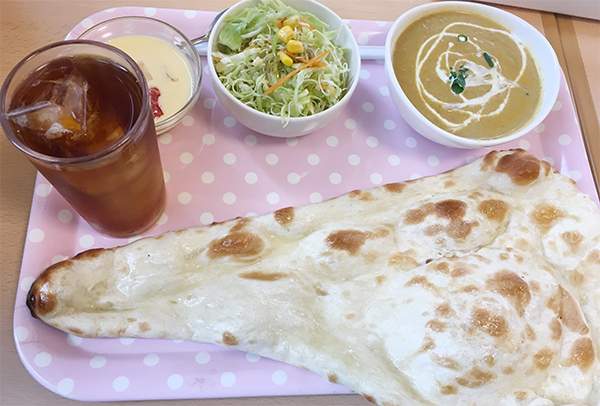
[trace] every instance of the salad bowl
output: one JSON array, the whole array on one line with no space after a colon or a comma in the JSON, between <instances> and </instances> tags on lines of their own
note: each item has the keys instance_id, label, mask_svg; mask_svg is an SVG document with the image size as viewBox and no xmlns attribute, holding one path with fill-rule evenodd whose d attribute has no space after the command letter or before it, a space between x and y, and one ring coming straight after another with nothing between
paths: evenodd
<instances>
[{"instance_id":1,"label":"salad bowl","mask_svg":"<svg viewBox=\"0 0 600 406\"><path fill-rule=\"evenodd\" d=\"M242 0L231 7L219 18L211 32L208 41L207 63L209 76L218 100L236 120L250 129L262 134L278 137L293 137L305 135L320 129L327 125L339 115L347 104L357 86L361 64L358 45L347 24L338 15L328 8L313 0L288 0L272 3L286 5L302 13L310 13L327 25L330 31L337 31L334 41L342 50L348 66L348 81L342 97L336 103L320 112L300 117L285 117L260 111L235 97L222 82L216 69L217 60L215 56L223 45L219 44L221 31L225 29L233 16L237 16L245 10L259 5L262 0ZM312 93L310 98L317 98L320 96Z\"/></svg>"}]
</instances>

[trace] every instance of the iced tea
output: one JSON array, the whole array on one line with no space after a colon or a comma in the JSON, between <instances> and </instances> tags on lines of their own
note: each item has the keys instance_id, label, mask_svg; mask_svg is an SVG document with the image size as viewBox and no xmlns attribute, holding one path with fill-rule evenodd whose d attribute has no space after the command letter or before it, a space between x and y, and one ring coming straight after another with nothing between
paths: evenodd
<instances>
[{"instance_id":1,"label":"iced tea","mask_svg":"<svg viewBox=\"0 0 600 406\"><path fill-rule=\"evenodd\" d=\"M2 125L6 134L16 146L25 152L32 163L90 225L100 232L117 237L127 237L143 232L156 222L165 207L165 187L153 119L145 79L136 64L122 53L115 55L112 47L81 41L66 41L46 48L51 50L55 47L71 47L70 52L62 52L35 64L23 62L9 76L2 90ZM17 79L19 67L27 71Z\"/></svg>"}]
</instances>

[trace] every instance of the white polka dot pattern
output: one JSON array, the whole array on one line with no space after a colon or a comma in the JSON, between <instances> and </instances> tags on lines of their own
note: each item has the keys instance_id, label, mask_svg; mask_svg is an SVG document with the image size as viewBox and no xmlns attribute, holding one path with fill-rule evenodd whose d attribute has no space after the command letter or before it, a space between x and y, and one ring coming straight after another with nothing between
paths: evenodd
<instances>
[{"instance_id":1,"label":"white polka dot pattern","mask_svg":"<svg viewBox=\"0 0 600 406\"><path fill-rule=\"evenodd\" d=\"M34 361L35 365L41 368L46 367L51 364L52 358L51 354L45 352L40 352L35 356Z\"/></svg>"},{"instance_id":2,"label":"white polka dot pattern","mask_svg":"<svg viewBox=\"0 0 600 406\"><path fill-rule=\"evenodd\" d=\"M286 373L284 371L278 370L274 372L273 371L272 378L273 382L277 385L284 385L287 381L288 378Z\"/></svg>"},{"instance_id":3,"label":"white polka dot pattern","mask_svg":"<svg viewBox=\"0 0 600 406\"><path fill-rule=\"evenodd\" d=\"M167 383L168 387L173 390L181 388L183 384L183 377L179 374L174 374L168 377Z\"/></svg>"},{"instance_id":4,"label":"white polka dot pattern","mask_svg":"<svg viewBox=\"0 0 600 406\"><path fill-rule=\"evenodd\" d=\"M57 392L62 395L64 396L68 396L73 390L75 386L74 380L70 378L63 378L58 382L57 387Z\"/></svg>"},{"instance_id":5,"label":"white polka dot pattern","mask_svg":"<svg viewBox=\"0 0 600 406\"><path fill-rule=\"evenodd\" d=\"M67 336L67 340L66 340L69 345L73 347L76 347L82 344L83 340L83 338L69 334Z\"/></svg>"},{"instance_id":6,"label":"white polka dot pattern","mask_svg":"<svg viewBox=\"0 0 600 406\"><path fill-rule=\"evenodd\" d=\"M28 234L28 240L34 243L38 243L44 240L45 236L45 232L42 230L38 228L33 228L35 229L30 230Z\"/></svg>"},{"instance_id":7,"label":"white polka dot pattern","mask_svg":"<svg viewBox=\"0 0 600 406\"><path fill-rule=\"evenodd\" d=\"M84 234L86 235L81 236L79 240L79 243L80 247L85 249L90 248L94 245L95 240L94 236L93 236L89 234Z\"/></svg>"},{"instance_id":8,"label":"white polka dot pattern","mask_svg":"<svg viewBox=\"0 0 600 406\"><path fill-rule=\"evenodd\" d=\"M52 189L51 185L44 183L37 185L35 189L35 194L38 196L43 197L47 197L50 193Z\"/></svg>"},{"instance_id":9,"label":"white polka dot pattern","mask_svg":"<svg viewBox=\"0 0 600 406\"><path fill-rule=\"evenodd\" d=\"M57 255L53 256L51 261L49 262L53 265L57 263L58 262L63 261L68 258L67 257L63 255Z\"/></svg>"},{"instance_id":10,"label":"white polka dot pattern","mask_svg":"<svg viewBox=\"0 0 600 406\"><path fill-rule=\"evenodd\" d=\"M223 195L223 202L226 204L230 205L234 203L236 203L235 202L237 198L235 194L231 192L228 192Z\"/></svg>"},{"instance_id":11,"label":"white polka dot pattern","mask_svg":"<svg viewBox=\"0 0 600 406\"><path fill-rule=\"evenodd\" d=\"M226 372L221 375L220 380L220 381L223 386L228 388L233 386L235 384L236 380L236 375L232 372Z\"/></svg>"},{"instance_id":12,"label":"white polka dot pattern","mask_svg":"<svg viewBox=\"0 0 600 406\"><path fill-rule=\"evenodd\" d=\"M114 380L112 384L113 388L116 392L122 392L126 390L129 386L130 382L128 378L124 376L119 376Z\"/></svg>"},{"instance_id":13,"label":"white polka dot pattern","mask_svg":"<svg viewBox=\"0 0 600 406\"><path fill-rule=\"evenodd\" d=\"M58 219L63 223L68 223L73 219L73 215L71 211L66 209L65 209L58 211Z\"/></svg>"},{"instance_id":14,"label":"white polka dot pattern","mask_svg":"<svg viewBox=\"0 0 600 406\"><path fill-rule=\"evenodd\" d=\"M195 359L197 363L202 365L206 364L210 361L211 357L209 353L205 352L201 352L196 355Z\"/></svg>"},{"instance_id":15,"label":"white polka dot pattern","mask_svg":"<svg viewBox=\"0 0 600 406\"><path fill-rule=\"evenodd\" d=\"M260 356L252 353L246 353L245 358L246 356L247 361L254 363L259 361L261 358Z\"/></svg>"},{"instance_id":16,"label":"white polka dot pattern","mask_svg":"<svg viewBox=\"0 0 600 406\"><path fill-rule=\"evenodd\" d=\"M35 279L36 278L30 277L26 277L22 279L20 283L20 289L25 292L28 292L31 286Z\"/></svg>"},{"instance_id":17,"label":"white polka dot pattern","mask_svg":"<svg viewBox=\"0 0 600 406\"><path fill-rule=\"evenodd\" d=\"M194 126L195 121L193 117L189 115L187 115L182 119L181 124L186 127L191 127L193 124Z\"/></svg>"},{"instance_id":18,"label":"white polka dot pattern","mask_svg":"<svg viewBox=\"0 0 600 406\"><path fill-rule=\"evenodd\" d=\"M101 368L105 365L107 361L105 357L103 356L94 356L90 361L90 366L95 369L97 369Z\"/></svg>"},{"instance_id":19,"label":"white polka dot pattern","mask_svg":"<svg viewBox=\"0 0 600 406\"><path fill-rule=\"evenodd\" d=\"M158 138L167 190L167 206L158 223L145 236L185 227L207 225L239 216L261 214L283 207L317 203L350 191L439 173L472 161L489 151L452 149L435 144L419 135L406 124L394 106L386 83L382 61L362 62L358 87L348 105L335 120L323 129L306 136L283 139L256 134L232 118L218 100L208 80L203 81L198 103L177 126ZM50 329L31 317L24 304L29 286L42 269L86 249L126 244L142 237L111 239L93 231L42 176L37 176L26 242L28 255L24 256L14 316L14 337L24 362L60 394L82 400L118 400L346 393L345 389L309 372L253 354L227 350L211 345L174 340L112 339L85 339ZM596 196L580 131L566 84L563 80L557 102L547 119L527 135L502 147L522 148L551 163L559 165L562 173L576 181L581 191ZM129 15L151 16L172 23L191 37L203 33L217 13L191 10L125 7L97 13L82 21L68 36L75 38L88 27L106 19ZM383 46L391 22L347 21L360 44ZM204 58L204 73L209 73Z\"/></svg>"},{"instance_id":20,"label":"white polka dot pattern","mask_svg":"<svg viewBox=\"0 0 600 406\"><path fill-rule=\"evenodd\" d=\"M146 355L143 360L144 365L151 367L157 365L160 359L160 357L156 354L152 353L147 355Z\"/></svg>"},{"instance_id":21,"label":"white polka dot pattern","mask_svg":"<svg viewBox=\"0 0 600 406\"><path fill-rule=\"evenodd\" d=\"M29 332L26 327L18 326L14 328L14 336L16 341L18 342L22 342L26 341L29 336Z\"/></svg>"}]
</instances>

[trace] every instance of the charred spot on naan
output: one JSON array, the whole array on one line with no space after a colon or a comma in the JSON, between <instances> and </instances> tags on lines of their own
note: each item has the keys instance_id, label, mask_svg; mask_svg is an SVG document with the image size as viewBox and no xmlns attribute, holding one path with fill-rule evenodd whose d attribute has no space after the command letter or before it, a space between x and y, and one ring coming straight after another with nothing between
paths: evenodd
<instances>
[{"instance_id":1,"label":"charred spot on naan","mask_svg":"<svg viewBox=\"0 0 600 406\"><path fill-rule=\"evenodd\" d=\"M294 219L295 214L295 210L294 207L287 207L274 211L273 215L275 219L280 225L285 226L289 225Z\"/></svg>"},{"instance_id":2,"label":"charred spot on naan","mask_svg":"<svg viewBox=\"0 0 600 406\"><path fill-rule=\"evenodd\" d=\"M435 314L439 317L448 318L452 317L456 315L456 313L452 308L449 303L445 302L436 307L435 312Z\"/></svg>"},{"instance_id":3,"label":"charred spot on naan","mask_svg":"<svg viewBox=\"0 0 600 406\"><path fill-rule=\"evenodd\" d=\"M589 330L582 313L577 304L570 294L560 285L559 285L556 293L548 298L546 303L547 307L553 311L558 317L563 326L576 333L583 335L587 334Z\"/></svg>"},{"instance_id":4,"label":"charred spot on naan","mask_svg":"<svg viewBox=\"0 0 600 406\"><path fill-rule=\"evenodd\" d=\"M478 208L481 213L489 220L494 221L500 223L504 222L507 214L508 214L508 205L504 201L496 199L489 199L483 201L479 203Z\"/></svg>"},{"instance_id":5,"label":"charred spot on naan","mask_svg":"<svg viewBox=\"0 0 600 406\"><path fill-rule=\"evenodd\" d=\"M426 225L422 232L427 236L432 237L444 232L449 237L454 240L463 240L469 236L474 228L480 225L478 221L468 221L464 219L467 213L468 206L465 202L455 199L448 199L433 203L431 202L425 203L418 207L407 211L403 218L404 225L417 225L422 223L426 220L428 216L432 216L443 221L443 223L437 223ZM443 245L443 239L439 239L439 244Z\"/></svg>"},{"instance_id":6,"label":"charred spot on naan","mask_svg":"<svg viewBox=\"0 0 600 406\"><path fill-rule=\"evenodd\" d=\"M228 331L225 331L222 335L222 341L224 345L231 346L236 346L239 344L238 339L234 334Z\"/></svg>"},{"instance_id":7,"label":"charred spot on naan","mask_svg":"<svg viewBox=\"0 0 600 406\"><path fill-rule=\"evenodd\" d=\"M447 324L445 322L435 319L431 319L424 325L432 331L439 332L444 332L446 328Z\"/></svg>"},{"instance_id":8,"label":"charred spot on naan","mask_svg":"<svg viewBox=\"0 0 600 406\"><path fill-rule=\"evenodd\" d=\"M558 221L566 215L558 208L551 204L547 203L540 203L542 204L537 204L531 214L531 218L540 230L545 233L551 229L556 223Z\"/></svg>"},{"instance_id":9,"label":"charred spot on naan","mask_svg":"<svg viewBox=\"0 0 600 406\"><path fill-rule=\"evenodd\" d=\"M568 364L570 366L576 366L580 368L584 373L591 367L594 362L596 357L594 347L592 342L589 337L584 337L576 340L573 344L570 350Z\"/></svg>"},{"instance_id":10,"label":"charred spot on naan","mask_svg":"<svg viewBox=\"0 0 600 406\"><path fill-rule=\"evenodd\" d=\"M502 373L505 375L509 375L514 373L515 372L513 366L511 365L505 365L502 370Z\"/></svg>"},{"instance_id":11,"label":"charred spot on naan","mask_svg":"<svg viewBox=\"0 0 600 406\"><path fill-rule=\"evenodd\" d=\"M456 378L456 382L461 386L472 388L478 388L482 386L486 385L490 383L497 378L496 374L490 371L485 370L476 365L460 377Z\"/></svg>"},{"instance_id":12,"label":"charred spot on naan","mask_svg":"<svg viewBox=\"0 0 600 406\"><path fill-rule=\"evenodd\" d=\"M531 156L515 152L515 153L502 156L497 162L495 170L500 173L505 173L510 177L513 183L519 186L527 186L534 182L538 179L540 172L540 161Z\"/></svg>"},{"instance_id":13,"label":"charred spot on naan","mask_svg":"<svg viewBox=\"0 0 600 406\"><path fill-rule=\"evenodd\" d=\"M365 399L371 403L375 404L377 403L375 398L374 397L363 393L364 394L361 394Z\"/></svg>"},{"instance_id":14,"label":"charred spot on naan","mask_svg":"<svg viewBox=\"0 0 600 406\"><path fill-rule=\"evenodd\" d=\"M484 157L481 166L482 170L487 170L493 167L496 172L506 174L516 186L527 186L532 184L539 178L541 173L546 175L551 171L551 166L546 162L538 160L537 158L523 150L519 149L506 154L498 158L499 152L495 151L489 154Z\"/></svg>"},{"instance_id":15,"label":"charred spot on naan","mask_svg":"<svg viewBox=\"0 0 600 406\"><path fill-rule=\"evenodd\" d=\"M383 186L388 192L395 193L402 193L406 187L406 183L400 182L396 183L390 183L386 184Z\"/></svg>"},{"instance_id":16,"label":"charred spot on naan","mask_svg":"<svg viewBox=\"0 0 600 406\"><path fill-rule=\"evenodd\" d=\"M561 339L562 335L562 324L556 317L549 322L548 327L550 331L550 338L555 341L559 341Z\"/></svg>"},{"instance_id":17,"label":"charred spot on naan","mask_svg":"<svg viewBox=\"0 0 600 406\"><path fill-rule=\"evenodd\" d=\"M238 275L241 278L250 280L263 281L276 281L285 278L289 277L289 275L285 273L279 272L271 272L251 271L247 271L249 272L244 272Z\"/></svg>"},{"instance_id":18,"label":"charred spot on naan","mask_svg":"<svg viewBox=\"0 0 600 406\"><path fill-rule=\"evenodd\" d=\"M554 352L548 347L545 347L533 355L532 359L535 366L540 370L546 370L550 367L552 360L554 356Z\"/></svg>"},{"instance_id":19,"label":"charred spot on naan","mask_svg":"<svg viewBox=\"0 0 600 406\"><path fill-rule=\"evenodd\" d=\"M428 263L426 268L427 270L446 275L456 278L462 277L472 273L475 268L476 270L477 265L468 263L461 258L455 255L446 257L442 260L434 261Z\"/></svg>"},{"instance_id":20,"label":"charred spot on naan","mask_svg":"<svg viewBox=\"0 0 600 406\"><path fill-rule=\"evenodd\" d=\"M389 229L382 227L372 231L362 231L354 229L338 230L332 232L325 238L324 242L327 248L334 250L345 251L352 255L356 255L368 239L373 238L386 238L390 233ZM365 255L369 256L368 253Z\"/></svg>"},{"instance_id":21,"label":"charred spot on naan","mask_svg":"<svg viewBox=\"0 0 600 406\"><path fill-rule=\"evenodd\" d=\"M501 315L493 314L489 310L481 308L474 308L471 313L471 322L473 326L491 336L495 338L502 339L506 338L510 334L511 330L509 325L505 318Z\"/></svg>"},{"instance_id":22,"label":"charred spot on naan","mask_svg":"<svg viewBox=\"0 0 600 406\"><path fill-rule=\"evenodd\" d=\"M27 306L32 316L36 318L42 317L52 312L56 307L58 302L55 294L50 287L54 285L54 274L63 268L71 267L75 258L92 258L100 255L100 250L94 249L87 253L87 251L81 253L72 259L61 261L45 269L36 279L29 289L26 301Z\"/></svg>"},{"instance_id":23,"label":"charred spot on naan","mask_svg":"<svg viewBox=\"0 0 600 406\"><path fill-rule=\"evenodd\" d=\"M490 367L494 367L496 362L494 356L491 354L487 354L483 357L483 361Z\"/></svg>"},{"instance_id":24,"label":"charred spot on naan","mask_svg":"<svg viewBox=\"0 0 600 406\"><path fill-rule=\"evenodd\" d=\"M451 357L445 356L441 356L434 352L429 352L429 356L432 361L441 366L445 368L457 371L461 370L462 368L461 364L458 361Z\"/></svg>"},{"instance_id":25,"label":"charred spot on naan","mask_svg":"<svg viewBox=\"0 0 600 406\"><path fill-rule=\"evenodd\" d=\"M507 269L502 269L494 274L492 278L488 279L485 287L491 291L499 294L510 301L521 318L524 314L525 310L531 299L531 294L527 282L525 281L515 273Z\"/></svg>"},{"instance_id":26,"label":"charred spot on naan","mask_svg":"<svg viewBox=\"0 0 600 406\"><path fill-rule=\"evenodd\" d=\"M346 251L351 254L356 254L369 237L369 233L367 232L356 230L341 230L330 233L325 241L326 245L330 248L336 250Z\"/></svg>"},{"instance_id":27,"label":"charred spot on naan","mask_svg":"<svg viewBox=\"0 0 600 406\"><path fill-rule=\"evenodd\" d=\"M560 234L561 239L567 243L572 253L578 253L581 244L584 239L583 235L577 230L569 230L571 231L566 231Z\"/></svg>"},{"instance_id":28,"label":"charred spot on naan","mask_svg":"<svg viewBox=\"0 0 600 406\"><path fill-rule=\"evenodd\" d=\"M408 270L420 265L414 257L418 254L414 249L410 249L405 251L395 253L389 256L387 262L388 266L396 267L402 270Z\"/></svg>"},{"instance_id":29,"label":"charred spot on naan","mask_svg":"<svg viewBox=\"0 0 600 406\"><path fill-rule=\"evenodd\" d=\"M534 329L528 324L526 324L525 328L522 334L522 336L523 338L531 341L535 341L537 339L537 335Z\"/></svg>"},{"instance_id":30,"label":"charred spot on naan","mask_svg":"<svg viewBox=\"0 0 600 406\"><path fill-rule=\"evenodd\" d=\"M240 259L257 256L264 250L265 244L263 240L256 234L246 231L232 231L223 238L211 241L208 247L207 256L211 259L215 259L223 257L231 257Z\"/></svg>"},{"instance_id":31,"label":"charred spot on naan","mask_svg":"<svg viewBox=\"0 0 600 406\"><path fill-rule=\"evenodd\" d=\"M357 199L361 201L371 201L375 200L371 192L367 191L357 190L355 190L348 193L348 196L351 198Z\"/></svg>"},{"instance_id":32,"label":"charred spot on naan","mask_svg":"<svg viewBox=\"0 0 600 406\"><path fill-rule=\"evenodd\" d=\"M453 385L446 385L438 383L440 389L440 393L443 395L454 395L458 393L458 387L457 387Z\"/></svg>"},{"instance_id":33,"label":"charred spot on naan","mask_svg":"<svg viewBox=\"0 0 600 406\"><path fill-rule=\"evenodd\" d=\"M413 277L404 285L407 287L415 286L416 287L421 287L425 289L432 290L436 290L437 288L434 284L429 281L426 276L418 275Z\"/></svg>"}]
</instances>

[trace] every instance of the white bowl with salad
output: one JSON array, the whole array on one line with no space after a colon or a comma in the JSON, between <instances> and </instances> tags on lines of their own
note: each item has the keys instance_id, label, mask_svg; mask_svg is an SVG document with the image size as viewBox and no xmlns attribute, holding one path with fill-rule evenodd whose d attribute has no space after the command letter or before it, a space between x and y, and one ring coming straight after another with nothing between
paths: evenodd
<instances>
[{"instance_id":1,"label":"white bowl with salad","mask_svg":"<svg viewBox=\"0 0 600 406\"><path fill-rule=\"evenodd\" d=\"M242 124L259 133L279 137L301 136L315 131L327 125L341 113L356 88L360 70L360 57L357 44L346 22L328 8L312 0L243 0L227 10L216 23L208 41L208 59L209 73L214 90L218 99L233 117Z\"/></svg>"}]
</instances>

